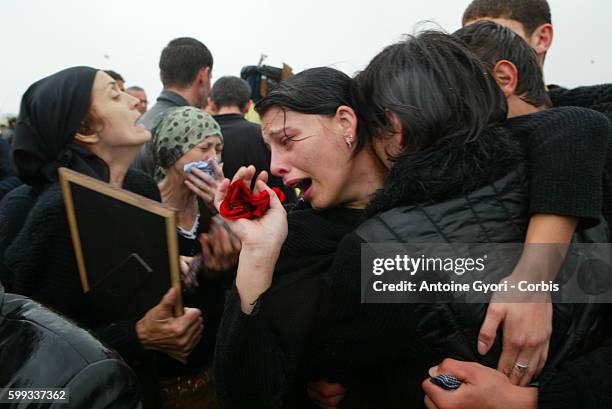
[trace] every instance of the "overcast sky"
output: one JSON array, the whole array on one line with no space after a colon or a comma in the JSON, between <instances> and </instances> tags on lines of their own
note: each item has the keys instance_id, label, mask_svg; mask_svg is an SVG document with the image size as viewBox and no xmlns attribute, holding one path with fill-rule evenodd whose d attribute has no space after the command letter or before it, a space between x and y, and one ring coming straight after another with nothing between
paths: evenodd
<instances>
[{"instance_id":1,"label":"overcast sky","mask_svg":"<svg viewBox=\"0 0 612 409\"><path fill-rule=\"evenodd\" d=\"M308 1L272 0L231 1L175 0L0 0L0 113L17 113L20 99L27 86L36 80L63 68L75 65L86 65L118 71L126 80L128 85L139 85L146 89L151 104L161 89L157 65L161 50L171 39L182 36L195 37L207 45L214 56L213 80L224 75L238 75L242 66L257 64L260 54L267 54L266 64L278 66L284 62L292 66L295 72L314 66L331 66L352 74L363 68L382 47L400 39L402 34L413 32L421 20L433 20L449 32L459 28L462 13L469 0L312 0ZM547 58L545 73L547 82L571 86L612 82L612 58L609 53L612 36L612 2L605 0L584 0L579 3L566 0L550 0L555 31L554 44Z\"/></svg>"}]
</instances>

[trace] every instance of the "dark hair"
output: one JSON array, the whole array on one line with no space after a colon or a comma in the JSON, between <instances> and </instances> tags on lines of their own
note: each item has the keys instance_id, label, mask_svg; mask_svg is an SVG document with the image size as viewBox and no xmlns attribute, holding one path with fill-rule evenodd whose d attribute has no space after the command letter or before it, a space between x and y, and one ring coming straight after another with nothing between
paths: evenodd
<instances>
[{"instance_id":1,"label":"dark hair","mask_svg":"<svg viewBox=\"0 0 612 409\"><path fill-rule=\"evenodd\" d=\"M172 86L181 87L185 87L192 83L200 69L208 66L212 71L213 63L213 59L212 55L206 46L196 39L187 37L182 37L170 41L166 47L162 51L159 63L161 81L164 87Z\"/></svg>"},{"instance_id":2,"label":"dark hair","mask_svg":"<svg viewBox=\"0 0 612 409\"><path fill-rule=\"evenodd\" d=\"M523 25L527 35L531 35L537 28L543 24L551 23L551 13L547 0L473 0L465 11L462 20L462 26L469 22L481 18L504 18L517 21Z\"/></svg>"},{"instance_id":3,"label":"dark hair","mask_svg":"<svg viewBox=\"0 0 612 409\"><path fill-rule=\"evenodd\" d=\"M255 109L262 117L270 109L274 107L306 114L329 116L334 116L339 106L346 106L354 108L351 97L351 89L352 81L349 76L335 69L327 67L318 67L305 70L282 82L256 104ZM356 145L353 154L358 152L365 146L365 141L358 132Z\"/></svg>"},{"instance_id":4,"label":"dark hair","mask_svg":"<svg viewBox=\"0 0 612 409\"><path fill-rule=\"evenodd\" d=\"M118 73L112 70L104 70L105 73L109 75L112 79L116 81L120 81L125 82L124 78Z\"/></svg>"},{"instance_id":5,"label":"dark hair","mask_svg":"<svg viewBox=\"0 0 612 409\"><path fill-rule=\"evenodd\" d=\"M232 76L225 76L218 79L211 88L210 94L210 98L218 108L230 106L238 106L240 110L246 107L250 99L251 93L251 89L248 83L244 80L238 77Z\"/></svg>"},{"instance_id":6,"label":"dark hair","mask_svg":"<svg viewBox=\"0 0 612 409\"><path fill-rule=\"evenodd\" d=\"M426 31L416 36L409 36L407 40L387 47L375 57L355 79L353 93L360 123L360 131L370 138L382 137L391 133L394 128L388 113L394 113L402 123L405 148L402 156L407 156L443 143L461 145L473 141L487 128L501 123L506 119L507 103L503 93L482 62L461 42L453 36L435 31Z\"/></svg>"},{"instance_id":7,"label":"dark hair","mask_svg":"<svg viewBox=\"0 0 612 409\"><path fill-rule=\"evenodd\" d=\"M528 103L537 107L552 107L544 82L541 70L538 64L536 54L532 47L528 44L518 35L508 28L491 21L483 21L463 27L453 34L463 41L491 70L499 60L508 60L516 66L518 73L518 84L515 92L519 98Z\"/></svg>"}]
</instances>

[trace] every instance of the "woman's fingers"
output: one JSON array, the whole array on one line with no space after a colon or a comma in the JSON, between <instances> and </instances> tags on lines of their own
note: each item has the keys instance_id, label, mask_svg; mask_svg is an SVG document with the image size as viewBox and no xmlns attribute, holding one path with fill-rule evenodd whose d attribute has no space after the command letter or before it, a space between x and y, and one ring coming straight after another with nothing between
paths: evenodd
<instances>
[{"instance_id":1,"label":"woman's fingers","mask_svg":"<svg viewBox=\"0 0 612 409\"><path fill-rule=\"evenodd\" d=\"M225 178L224 175L222 167L223 164L219 164L216 160L211 160L210 162L216 175L216 178L217 182L220 182Z\"/></svg>"},{"instance_id":2,"label":"woman's fingers","mask_svg":"<svg viewBox=\"0 0 612 409\"><path fill-rule=\"evenodd\" d=\"M252 179L254 178L256 169L253 165L251 165L247 167L242 167L237 171L232 180L232 182L235 181L242 179L247 187L251 186Z\"/></svg>"},{"instance_id":3,"label":"woman's fingers","mask_svg":"<svg viewBox=\"0 0 612 409\"><path fill-rule=\"evenodd\" d=\"M185 183L190 187L190 189L200 196L204 195L210 199L213 197L216 190L218 186L218 181L210 176L210 175L198 169L193 169L186 177ZM194 189L190 186L194 186L202 192L200 192Z\"/></svg>"},{"instance_id":4,"label":"woman's fingers","mask_svg":"<svg viewBox=\"0 0 612 409\"><path fill-rule=\"evenodd\" d=\"M258 182L260 181L267 185L268 179L268 173L265 171L261 171L257 177L254 188L254 192L256 193L260 193L262 190L260 187Z\"/></svg>"},{"instance_id":5,"label":"woman's fingers","mask_svg":"<svg viewBox=\"0 0 612 409\"><path fill-rule=\"evenodd\" d=\"M264 170L263 172L262 170L258 176L258 180L260 180L267 184L268 182L269 177L268 172Z\"/></svg>"},{"instance_id":6,"label":"woman's fingers","mask_svg":"<svg viewBox=\"0 0 612 409\"><path fill-rule=\"evenodd\" d=\"M265 183L261 180L258 179L256 183L256 188L258 188L260 192L261 191L267 191L270 196L270 208L274 209L283 208L283 206L278 197L278 196L274 190L272 189Z\"/></svg>"},{"instance_id":7,"label":"woman's fingers","mask_svg":"<svg viewBox=\"0 0 612 409\"><path fill-rule=\"evenodd\" d=\"M185 183L188 188L195 194L199 197L206 203L211 203L214 199L214 192L206 190L201 189L192 183L188 180L185 180Z\"/></svg>"},{"instance_id":8,"label":"woman's fingers","mask_svg":"<svg viewBox=\"0 0 612 409\"><path fill-rule=\"evenodd\" d=\"M189 266L191 262L193 259L193 257L184 256L180 255L182 256L179 256L180 264L180 269L182 274L187 274L189 270Z\"/></svg>"},{"instance_id":9,"label":"woman's fingers","mask_svg":"<svg viewBox=\"0 0 612 409\"><path fill-rule=\"evenodd\" d=\"M187 179L191 180L199 186L200 185L200 181L207 185L217 185L217 180L207 173L199 169L193 168L186 176Z\"/></svg>"},{"instance_id":10,"label":"woman's fingers","mask_svg":"<svg viewBox=\"0 0 612 409\"><path fill-rule=\"evenodd\" d=\"M199 241L201 246L202 256L203 261L206 267L211 268L212 262L214 261L213 256L211 249L210 240L208 234L201 234Z\"/></svg>"},{"instance_id":11,"label":"woman's fingers","mask_svg":"<svg viewBox=\"0 0 612 409\"><path fill-rule=\"evenodd\" d=\"M214 201L214 205L217 210L218 211L219 211L221 204L225 198L227 193L227 189L228 189L230 183L229 179L224 179L219 185L215 193Z\"/></svg>"}]
</instances>

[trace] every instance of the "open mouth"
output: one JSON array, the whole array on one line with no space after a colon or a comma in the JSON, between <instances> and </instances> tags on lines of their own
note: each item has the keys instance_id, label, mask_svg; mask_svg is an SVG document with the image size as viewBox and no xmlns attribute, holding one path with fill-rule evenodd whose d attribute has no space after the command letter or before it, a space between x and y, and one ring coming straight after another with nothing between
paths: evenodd
<instances>
[{"instance_id":1,"label":"open mouth","mask_svg":"<svg viewBox=\"0 0 612 409\"><path fill-rule=\"evenodd\" d=\"M302 192L305 192L312 184L312 180L309 178L307 178L300 181L296 184L293 186L298 189Z\"/></svg>"},{"instance_id":2,"label":"open mouth","mask_svg":"<svg viewBox=\"0 0 612 409\"><path fill-rule=\"evenodd\" d=\"M306 179L296 180L286 184L287 187L299 189L299 193L298 200L304 200L308 199L310 191L312 184L312 179L308 178L304 178Z\"/></svg>"}]
</instances>

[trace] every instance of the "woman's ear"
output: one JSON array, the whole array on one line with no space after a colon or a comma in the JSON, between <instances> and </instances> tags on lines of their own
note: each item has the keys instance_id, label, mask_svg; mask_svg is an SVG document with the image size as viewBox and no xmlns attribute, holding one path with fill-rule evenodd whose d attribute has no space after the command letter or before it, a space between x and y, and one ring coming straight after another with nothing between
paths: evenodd
<instances>
[{"instance_id":1,"label":"woman's ear","mask_svg":"<svg viewBox=\"0 0 612 409\"><path fill-rule=\"evenodd\" d=\"M518 84L518 71L515 65L511 62L507 60L499 60L495 65L493 69L493 74L498 84L506 97L508 98L514 95Z\"/></svg>"},{"instance_id":2,"label":"woman's ear","mask_svg":"<svg viewBox=\"0 0 612 409\"><path fill-rule=\"evenodd\" d=\"M350 149L356 143L357 133L357 122L358 124L357 116L355 112L352 108L343 105L337 108L335 117L341 129L341 133Z\"/></svg>"},{"instance_id":3,"label":"woman's ear","mask_svg":"<svg viewBox=\"0 0 612 409\"><path fill-rule=\"evenodd\" d=\"M77 132L74 137L75 141L82 144L87 145L91 145L96 144L98 143L100 139L98 133L86 134L79 133Z\"/></svg>"},{"instance_id":4,"label":"woman's ear","mask_svg":"<svg viewBox=\"0 0 612 409\"><path fill-rule=\"evenodd\" d=\"M345 106L344 105L337 108L336 114L336 118L342 129L346 133L355 134L357 127L357 117L354 111L351 107Z\"/></svg>"}]
</instances>

